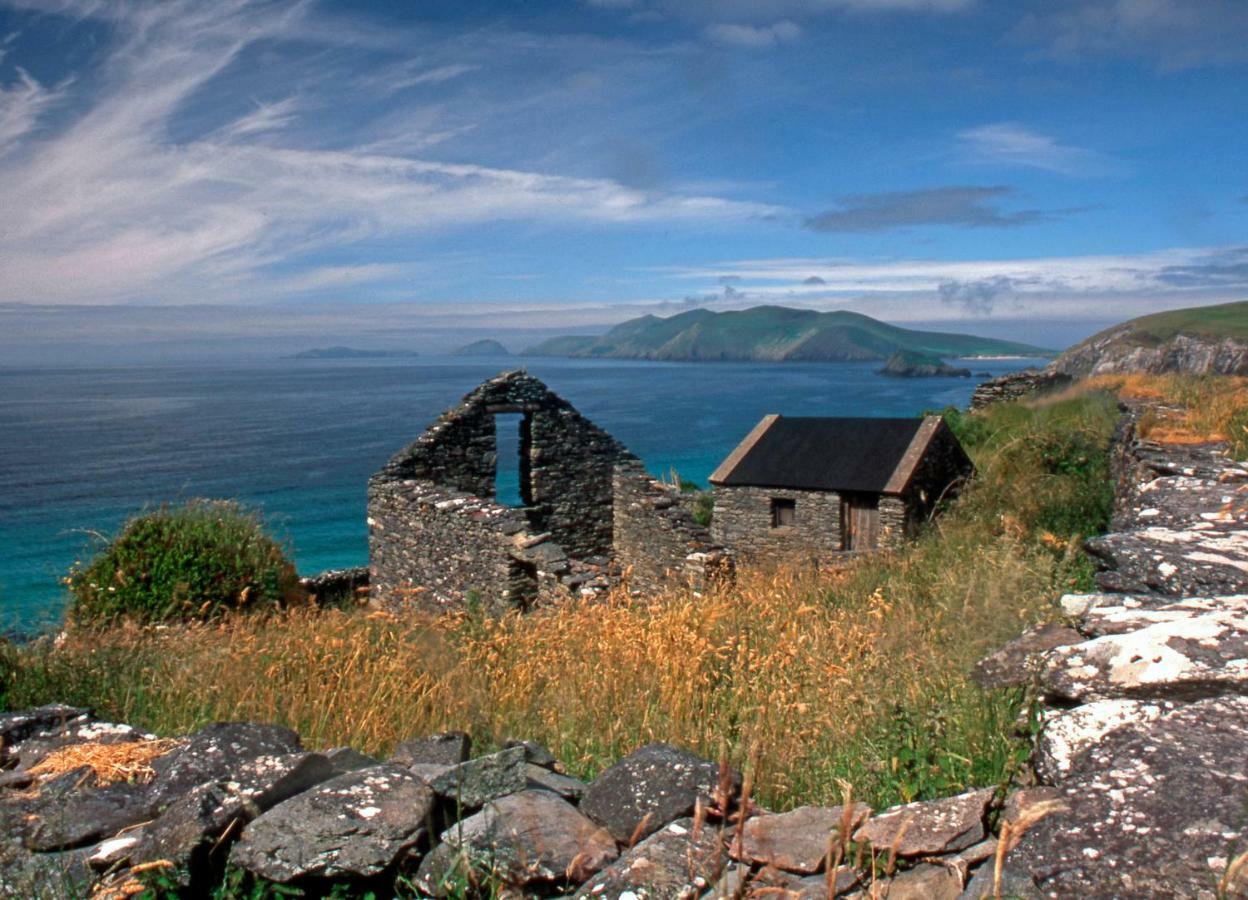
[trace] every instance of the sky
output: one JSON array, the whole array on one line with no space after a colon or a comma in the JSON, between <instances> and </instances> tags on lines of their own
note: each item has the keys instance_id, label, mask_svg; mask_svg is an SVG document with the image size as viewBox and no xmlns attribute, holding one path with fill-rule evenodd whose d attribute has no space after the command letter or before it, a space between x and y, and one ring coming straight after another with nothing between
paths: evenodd
<instances>
[{"instance_id":1,"label":"sky","mask_svg":"<svg viewBox=\"0 0 1248 900\"><path fill-rule=\"evenodd\" d=\"M462 338L500 337L514 349L545 334L597 331L635 315L779 304L862 312L888 321L1064 346L1113 322L1152 311L1248 298L1248 3L1243 0L766 0L424 0L336 3L329 0L0 0L0 363L253 353L334 343L435 352Z\"/></svg>"}]
</instances>

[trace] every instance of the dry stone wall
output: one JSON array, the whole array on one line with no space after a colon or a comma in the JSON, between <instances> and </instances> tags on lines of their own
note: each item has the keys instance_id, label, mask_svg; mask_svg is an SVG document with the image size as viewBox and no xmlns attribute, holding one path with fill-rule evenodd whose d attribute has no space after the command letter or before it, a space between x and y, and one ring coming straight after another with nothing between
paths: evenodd
<instances>
[{"instance_id":1,"label":"dry stone wall","mask_svg":"<svg viewBox=\"0 0 1248 900\"><path fill-rule=\"evenodd\" d=\"M637 462L618 465L614 475L614 532L615 558L631 589L644 593L654 592L666 585L677 584L700 590L716 577L724 577L730 572L730 558L715 543L708 528L698 523L693 516L692 496L681 492L679 488L656 480Z\"/></svg>"},{"instance_id":2,"label":"dry stone wall","mask_svg":"<svg viewBox=\"0 0 1248 900\"><path fill-rule=\"evenodd\" d=\"M1062 389L1073 383L1073 378L1067 374L1050 370L1027 369L1019 372L1010 373L979 384L974 390L970 405L971 410L978 410L995 403L1009 402Z\"/></svg>"},{"instance_id":3,"label":"dry stone wall","mask_svg":"<svg viewBox=\"0 0 1248 900\"><path fill-rule=\"evenodd\" d=\"M1041 786L1030 790L1045 808L1004 861L1002 879L1007 895L1022 897L1248 897L1248 872L1239 860L1248 841L1248 764L1242 749L1248 739L1248 467L1227 457L1225 445L1169 446L1138 440L1133 426L1140 410L1131 409L1119 431L1113 465L1118 482L1112 533L1088 541L1103 593L1068 595L1060 600L1070 626L1051 625L1027 633L980 665L980 680L997 685L1033 682L1046 702L1032 761Z\"/></svg>"}]
</instances>

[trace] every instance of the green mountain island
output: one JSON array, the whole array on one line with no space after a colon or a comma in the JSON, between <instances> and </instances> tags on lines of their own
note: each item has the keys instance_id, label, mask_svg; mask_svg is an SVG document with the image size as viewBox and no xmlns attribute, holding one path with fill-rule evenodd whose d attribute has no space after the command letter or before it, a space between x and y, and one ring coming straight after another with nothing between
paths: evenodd
<instances>
[{"instance_id":1,"label":"green mountain island","mask_svg":"<svg viewBox=\"0 0 1248 900\"><path fill-rule=\"evenodd\" d=\"M524 355L590 358L616 358L673 361L851 361L884 360L901 350L931 357L1052 356L1050 351L1019 343L962 334L912 330L890 325L861 314L845 311L823 312L774 306L761 306L743 310L718 313L700 308L666 318L649 315L623 322L601 336L565 336L552 338L526 350Z\"/></svg>"},{"instance_id":2,"label":"green mountain island","mask_svg":"<svg viewBox=\"0 0 1248 900\"><path fill-rule=\"evenodd\" d=\"M1184 372L1194 374L1248 374L1248 302L1240 302L1168 311L1134 319L1102 331L1068 350L1055 360L1052 368L1073 377L1101 374Z\"/></svg>"},{"instance_id":3,"label":"green mountain island","mask_svg":"<svg viewBox=\"0 0 1248 900\"><path fill-rule=\"evenodd\" d=\"M481 339L462 346L453 351L451 355L458 356L484 356L505 357L511 355L505 346L496 340L490 339Z\"/></svg>"}]
</instances>

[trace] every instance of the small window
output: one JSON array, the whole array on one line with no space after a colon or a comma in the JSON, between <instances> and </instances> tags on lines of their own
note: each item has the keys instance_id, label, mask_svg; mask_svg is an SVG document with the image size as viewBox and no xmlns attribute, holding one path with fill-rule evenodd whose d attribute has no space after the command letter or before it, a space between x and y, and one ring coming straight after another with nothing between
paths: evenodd
<instances>
[{"instance_id":1,"label":"small window","mask_svg":"<svg viewBox=\"0 0 1248 900\"><path fill-rule=\"evenodd\" d=\"M795 500L790 498L771 498L771 516L773 528L786 527L791 527L795 525Z\"/></svg>"}]
</instances>

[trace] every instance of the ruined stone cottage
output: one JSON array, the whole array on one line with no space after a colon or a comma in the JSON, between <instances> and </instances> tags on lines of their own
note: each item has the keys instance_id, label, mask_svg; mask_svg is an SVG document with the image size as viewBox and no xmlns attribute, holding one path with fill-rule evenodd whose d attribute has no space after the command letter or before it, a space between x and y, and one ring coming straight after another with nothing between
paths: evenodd
<instances>
[{"instance_id":1,"label":"ruined stone cottage","mask_svg":"<svg viewBox=\"0 0 1248 900\"><path fill-rule=\"evenodd\" d=\"M942 418L827 418L765 416L710 477L715 493L712 540L743 558L765 556L829 559L848 553L894 547L928 517L940 499L950 496L973 471L972 463Z\"/></svg>"},{"instance_id":2,"label":"ruined stone cottage","mask_svg":"<svg viewBox=\"0 0 1248 900\"><path fill-rule=\"evenodd\" d=\"M368 493L371 595L382 604L439 608L479 602L492 611L528 607L540 601L555 601L604 589L622 573L638 588L654 588L674 575L681 576L714 563L709 531L695 522L680 492L651 478L635 455L524 370L504 373L480 385L370 479ZM496 416L519 415L519 506L503 505L496 496L498 450Z\"/></svg>"}]
</instances>

